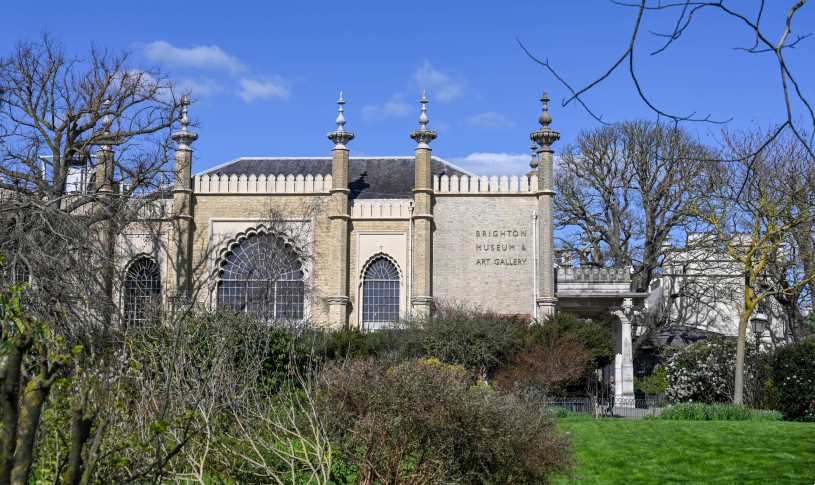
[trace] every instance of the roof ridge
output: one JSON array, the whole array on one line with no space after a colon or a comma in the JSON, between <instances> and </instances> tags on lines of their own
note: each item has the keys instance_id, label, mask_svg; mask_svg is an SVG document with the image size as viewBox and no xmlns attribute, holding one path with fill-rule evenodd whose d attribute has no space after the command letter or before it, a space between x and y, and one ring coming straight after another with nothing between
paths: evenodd
<instances>
[{"instance_id":1,"label":"roof ridge","mask_svg":"<svg viewBox=\"0 0 815 485\"><path fill-rule=\"evenodd\" d=\"M241 156L212 167L201 170L195 173L194 176L198 176L220 170L238 162L250 160L265 161L304 160L312 160L327 161L333 158L330 156ZM403 155L377 156L352 156L348 159L357 161L364 160L412 160L416 157L409 155ZM464 174L471 177L476 176L476 174L444 159L433 155L432 159Z\"/></svg>"},{"instance_id":2,"label":"roof ridge","mask_svg":"<svg viewBox=\"0 0 815 485\"><path fill-rule=\"evenodd\" d=\"M431 158L441 162L453 168L462 172L471 177L476 176L478 176L476 174L459 166L439 157L435 156L431 156Z\"/></svg>"}]
</instances>

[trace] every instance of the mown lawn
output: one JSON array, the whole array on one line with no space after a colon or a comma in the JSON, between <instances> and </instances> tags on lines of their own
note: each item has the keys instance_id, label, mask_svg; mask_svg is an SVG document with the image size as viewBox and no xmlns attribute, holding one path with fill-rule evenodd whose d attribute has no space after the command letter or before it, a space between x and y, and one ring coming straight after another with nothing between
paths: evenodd
<instances>
[{"instance_id":1,"label":"mown lawn","mask_svg":"<svg viewBox=\"0 0 815 485\"><path fill-rule=\"evenodd\" d=\"M663 484L755 483L766 484L815 484L815 423L768 422L635 420L572 417L559 419L559 428L571 434L577 464L573 477L556 477L554 484L592 483Z\"/></svg>"}]
</instances>

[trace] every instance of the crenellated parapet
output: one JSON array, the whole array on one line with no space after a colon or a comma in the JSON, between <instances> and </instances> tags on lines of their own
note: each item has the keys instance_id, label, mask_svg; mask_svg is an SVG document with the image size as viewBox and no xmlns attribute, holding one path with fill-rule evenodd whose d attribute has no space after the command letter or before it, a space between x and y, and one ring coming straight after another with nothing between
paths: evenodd
<instances>
[{"instance_id":1,"label":"crenellated parapet","mask_svg":"<svg viewBox=\"0 0 815 485\"><path fill-rule=\"evenodd\" d=\"M435 175L433 180L434 190L437 194L460 193L466 194L503 193L536 193L538 189L538 175L488 176L459 176L455 175L451 176L443 175L440 177Z\"/></svg>"},{"instance_id":2,"label":"crenellated parapet","mask_svg":"<svg viewBox=\"0 0 815 485\"><path fill-rule=\"evenodd\" d=\"M313 175L292 175L253 175L205 175L195 175L193 182L193 189L196 194L304 194L327 194L332 188L332 175Z\"/></svg>"},{"instance_id":3,"label":"crenellated parapet","mask_svg":"<svg viewBox=\"0 0 815 485\"><path fill-rule=\"evenodd\" d=\"M351 217L354 219L401 219L407 220L410 218L412 201L403 199L360 199L353 201L351 208Z\"/></svg>"}]
</instances>

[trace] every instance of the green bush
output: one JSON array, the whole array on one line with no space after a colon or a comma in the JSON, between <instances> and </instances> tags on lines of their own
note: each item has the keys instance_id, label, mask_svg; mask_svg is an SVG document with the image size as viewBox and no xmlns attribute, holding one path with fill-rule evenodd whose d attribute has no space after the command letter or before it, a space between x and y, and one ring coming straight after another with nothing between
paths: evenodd
<instances>
[{"instance_id":1,"label":"green bush","mask_svg":"<svg viewBox=\"0 0 815 485\"><path fill-rule=\"evenodd\" d=\"M591 413L584 413L570 410L564 407L560 406L553 406L548 408L547 407L548 412L557 418L566 418L571 417L584 416L591 417Z\"/></svg>"},{"instance_id":2,"label":"green bush","mask_svg":"<svg viewBox=\"0 0 815 485\"><path fill-rule=\"evenodd\" d=\"M810 338L803 341L778 348L770 358L770 370L772 385L772 399L774 407L780 410L786 420L807 421L815 421L815 339Z\"/></svg>"},{"instance_id":3,"label":"green bush","mask_svg":"<svg viewBox=\"0 0 815 485\"><path fill-rule=\"evenodd\" d=\"M449 307L440 307L430 318L406 322L398 329L390 332L396 332L399 343L394 349L399 351L402 358L412 358L433 357L450 364L459 364L475 374L485 372L489 374L506 363L512 350L517 344L527 324L519 317L498 315L494 313L462 305L454 305Z\"/></svg>"},{"instance_id":4,"label":"green bush","mask_svg":"<svg viewBox=\"0 0 815 485\"><path fill-rule=\"evenodd\" d=\"M661 419L672 420L701 421L777 421L781 420L781 413L777 411L751 409L743 405L729 404L682 403L670 406L663 409L660 415Z\"/></svg>"},{"instance_id":5,"label":"green bush","mask_svg":"<svg viewBox=\"0 0 815 485\"><path fill-rule=\"evenodd\" d=\"M323 373L322 415L337 457L357 470L359 483L471 483L475 484L546 483L548 475L570 471L572 460L567 437L557 433L554 418L540 403L517 394L506 394L481 386L471 386L472 381L463 366L445 364L436 359L406 361L393 367L382 360L351 360L341 365L329 366Z\"/></svg>"},{"instance_id":6,"label":"green bush","mask_svg":"<svg viewBox=\"0 0 815 485\"><path fill-rule=\"evenodd\" d=\"M347 328L345 329L331 332L331 340L327 355L329 359L353 357L366 357L370 355L370 350L368 340L368 335L357 328L352 329Z\"/></svg>"},{"instance_id":7,"label":"green bush","mask_svg":"<svg viewBox=\"0 0 815 485\"><path fill-rule=\"evenodd\" d=\"M528 330L534 340L536 333L546 334L556 333L560 335L570 335L584 343L589 353L589 359L585 364L585 373L592 373L597 369L604 367L612 362L615 354L612 330L608 322L581 318L568 313L558 313L544 321L539 325L531 326Z\"/></svg>"},{"instance_id":8,"label":"green bush","mask_svg":"<svg viewBox=\"0 0 815 485\"><path fill-rule=\"evenodd\" d=\"M640 390L647 395L661 395L665 393L668 384L666 368L662 366L655 368L653 375L635 378L635 388Z\"/></svg>"}]
</instances>

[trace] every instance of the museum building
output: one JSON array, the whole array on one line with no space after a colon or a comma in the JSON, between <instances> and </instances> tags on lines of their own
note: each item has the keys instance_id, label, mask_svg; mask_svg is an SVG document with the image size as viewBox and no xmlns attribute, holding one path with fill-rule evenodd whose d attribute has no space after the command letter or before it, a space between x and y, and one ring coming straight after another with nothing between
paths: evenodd
<instances>
[{"instance_id":1,"label":"museum building","mask_svg":"<svg viewBox=\"0 0 815 485\"><path fill-rule=\"evenodd\" d=\"M147 315L143 308L153 298L189 298L210 308L225 307L266 317L307 320L319 325L375 330L403 318L427 315L433 307L465 301L501 314L522 315L537 321L562 309L589 316L608 312L619 317L616 329L618 397L633 396L630 320L648 295L630 292L629 272L623 269L556 268L553 223L553 145L561 135L552 129L547 96L544 91L538 129L530 134L534 146L529 173L479 177L432 155L430 144L438 135L428 128L427 99L423 94L418 129L409 134L415 142L413 157L351 157L349 146L355 135L346 129L341 93L335 130L327 134L334 147L325 158L238 158L195 175L191 173L192 145L198 136L190 130L185 97L181 130L171 134L177 145L172 193L119 236L117 252L123 275L121 298L124 324L137 324ZM97 167L97 181L109 176L103 154Z\"/></svg>"}]
</instances>

